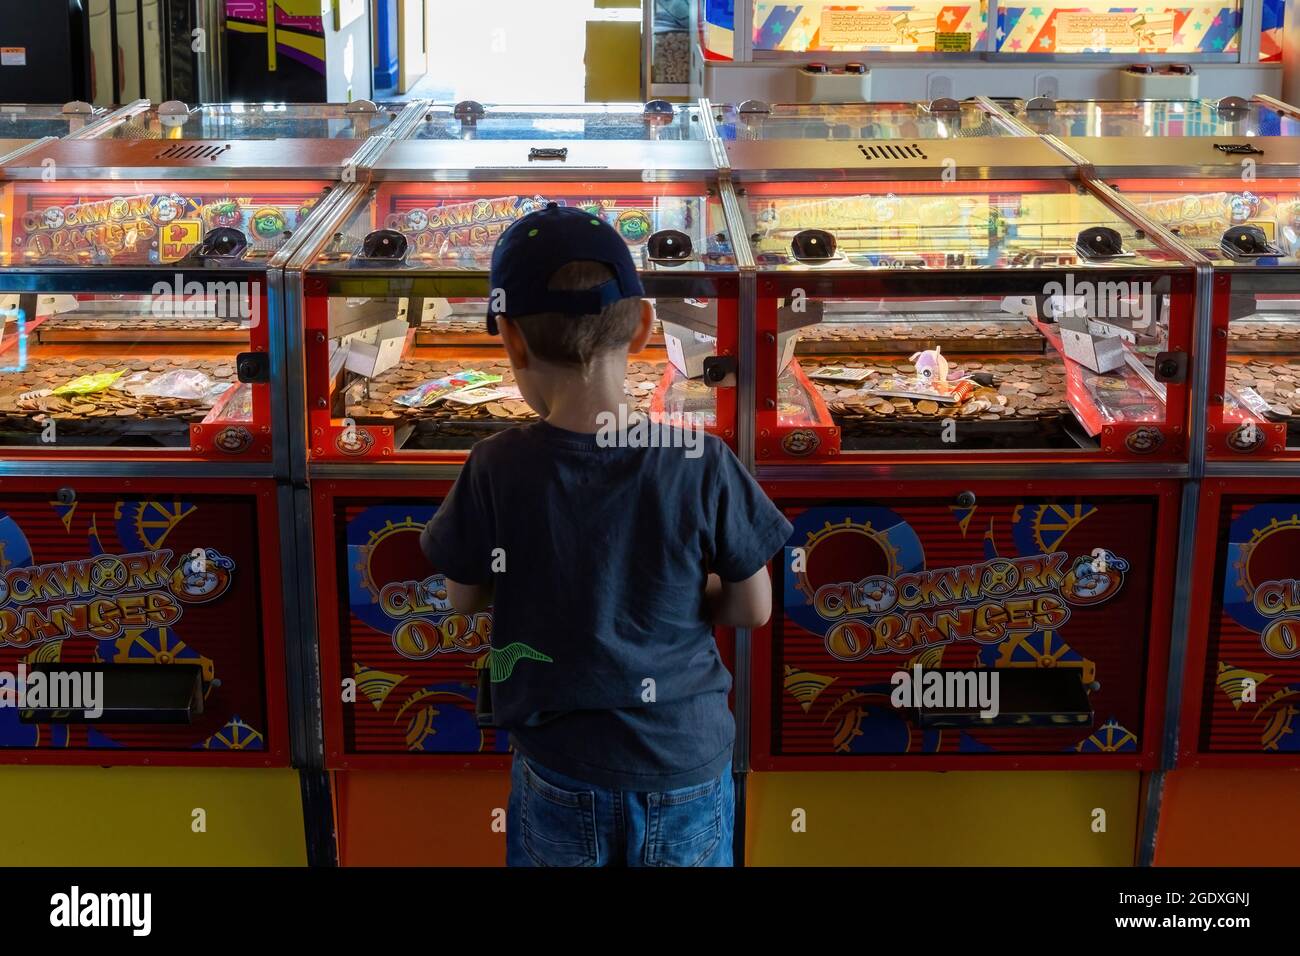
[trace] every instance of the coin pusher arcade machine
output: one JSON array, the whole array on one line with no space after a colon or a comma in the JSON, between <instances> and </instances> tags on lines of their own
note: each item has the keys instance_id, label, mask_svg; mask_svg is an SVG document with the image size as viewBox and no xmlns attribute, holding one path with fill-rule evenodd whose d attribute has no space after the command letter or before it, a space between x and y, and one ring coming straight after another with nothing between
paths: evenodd
<instances>
[{"instance_id":1,"label":"coin pusher arcade machine","mask_svg":"<svg viewBox=\"0 0 1300 956\"><path fill-rule=\"evenodd\" d=\"M1170 630L1181 481L1187 472L1188 369L1197 274L1194 254L1020 124L978 100L917 108L824 107L823 129L861 131L808 144L806 122L753 122L722 109L714 122L751 132L727 140L726 149L757 271L754 461L759 480L796 526L788 545L773 563L775 606L772 622L754 634L746 857L750 864L956 863L1128 865L1135 859L1143 774L1157 768ZM792 350L781 340L781 316L789 308L806 315Z\"/></svg>"},{"instance_id":2,"label":"coin pusher arcade machine","mask_svg":"<svg viewBox=\"0 0 1300 956\"><path fill-rule=\"evenodd\" d=\"M1152 855L1157 865L1283 865L1300 860L1300 820L1277 810L1300 800L1300 565L1300 230L1300 116L1294 108L1265 96L1214 101L1024 102L1016 114L1051 136L1143 212L1213 262L1212 286L1202 298L1202 347L1209 358L1196 383L1202 455L1194 458L1199 488L1194 557L1187 570L1189 636L1185 654L1174 660L1171 735L1176 762L1164 779L1160 824Z\"/></svg>"},{"instance_id":3,"label":"coin pusher arcade machine","mask_svg":"<svg viewBox=\"0 0 1300 956\"><path fill-rule=\"evenodd\" d=\"M59 821L17 852L41 863L305 863L303 796L297 771L311 766L300 654L293 639L297 608L282 598L296 569L292 530L280 285L283 265L309 219L326 209L344 171L362 162L394 115L370 107L363 126L353 122L355 105L267 109L274 122L262 128L238 106L186 107L134 104L84 132L104 135L53 140L23 153L0 169L0 294L6 302L0 348L0 659L7 673L78 672L102 681L101 715L53 710L38 700L0 710L0 770L30 818Z\"/></svg>"},{"instance_id":4,"label":"coin pusher arcade machine","mask_svg":"<svg viewBox=\"0 0 1300 956\"><path fill-rule=\"evenodd\" d=\"M739 209L716 185L716 160L707 117L696 107L649 104L538 108L465 104L427 108L424 118L375 162L372 182L351 186L290 263L289 276L303 281L300 338L306 379L293 407L307 421L304 482L312 514L313 581L321 664L327 765L331 772L341 864L502 864L509 759L507 735L476 722L478 672L487 665L490 614L457 614L448 603L444 580L419 551L419 536L478 438L537 420L514 386L504 349L484 328L490 258L497 237L516 219L550 202L581 208L614 226L628 243L661 322L647 349L632 356L627 385L628 410L661 422L680 414L735 445L738 267L731 234Z\"/></svg>"}]
</instances>

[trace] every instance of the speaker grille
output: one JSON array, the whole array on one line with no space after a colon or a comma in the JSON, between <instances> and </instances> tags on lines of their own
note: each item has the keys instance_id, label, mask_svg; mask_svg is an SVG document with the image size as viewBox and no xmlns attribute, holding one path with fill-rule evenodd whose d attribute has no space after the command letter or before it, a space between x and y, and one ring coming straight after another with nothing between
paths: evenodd
<instances>
[{"instance_id":1,"label":"speaker grille","mask_svg":"<svg viewBox=\"0 0 1300 956\"><path fill-rule=\"evenodd\" d=\"M231 148L228 144L217 145L206 143L178 143L168 147L157 154L157 159L164 160L214 160Z\"/></svg>"},{"instance_id":2,"label":"speaker grille","mask_svg":"<svg viewBox=\"0 0 1300 956\"><path fill-rule=\"evenodd\" d=\"M859 144L858 148L864 157L873 161L890 162L917 159L927 159L926 154L915 144L881 143L873 144Z\"/></svg>"}]
</instances>

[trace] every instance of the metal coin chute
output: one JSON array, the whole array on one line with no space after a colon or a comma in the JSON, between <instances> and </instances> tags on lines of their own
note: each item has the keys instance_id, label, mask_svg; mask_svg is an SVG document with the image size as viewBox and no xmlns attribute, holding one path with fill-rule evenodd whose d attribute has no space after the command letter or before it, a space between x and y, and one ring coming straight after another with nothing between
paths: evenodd
<instances>
[{"instance_id":1,"label":"metal coin chute","mask_svg":"<svg viewBox=\"0 0 1300 956\"><path fill-rule=\"evenodd\" d=\"M406 236L395 230L382 229L368 233L363 242L363 248L362 259L374 261L403 261L408 253L408 241Z\"/></svg>"},{"instance_id":2,"label":"metal coin chute","mask_svg":"<svg viewBox=\"0 0 1300 956\"><path fill-rule=\"evenodd\" d=\"M689 236L680 230L666 229L654 233L647 239L647 257L653 261L675 263L690 259L693 253L693 245Z\"/></svg>"},{"instance_id":3,"label":"metal coin chute","mask_svg":"<svg viewBox=\"0 0 1300 956\"><path fill-rule=\"evenodd\" d=\"M1118 231L1108 227L1099 226L1086 229L1077 234L1076 249L1083 258L1093 260L1114 258L1126 255L1122 238Z\"/></svg>"},{"instance_id":4,"label":"metal coin chute","mask_svg":"<svg viewBox=\"0 0 1300 956\"><path fill-rule=\"evenodd\" d=\"M836 252L837 244L834 235L827 231L818 229L808 229L798 233L793 237L791 245L794 258L800 261L820 262L833 258Z\"/></svg>"},{"instance_id":5,"label":"metal coin chute","mask_svg":"<svg viewBox=\"0 0 1300 956\"><path fill-rule=\"evenodd\" d=\"M197 262L222 261L231 261L241 259L248 247L247 237L240 229L229 227L219 227L208 231L202 240L186 258Z\"/></svg>"},{"instance_id":6,"label":"metal coin chute","mask_svg":"<svg viewBox=\"0 0 1300 956\"><path fill-rule=\"evenodd\" d=\"M1221 247L1226 253L1234 258L1251 258L1282 255L1281 251L1268 241L1266 234L1260 227L1248 224L1231 227L1222 234Z\"/></svg>"}]
</instances>

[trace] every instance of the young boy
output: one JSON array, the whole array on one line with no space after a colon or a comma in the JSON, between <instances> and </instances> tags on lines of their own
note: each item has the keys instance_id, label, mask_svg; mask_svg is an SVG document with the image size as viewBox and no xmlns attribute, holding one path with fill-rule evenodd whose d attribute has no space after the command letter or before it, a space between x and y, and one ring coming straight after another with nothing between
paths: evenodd
<instances>
[{"instance_id":1,"label":"young boy","mask_svg":"<svg viewBox=\"0 0 1300 956\"><path fill-rule=\"evenodd\" d=\"M771 615L771 587L765 564L790 535L791 527L723 443L704 434L629 448L632 427L610 439L609 421L626 421L624 386L629 352L644 349L655 320L626 244L613 228L588 212L552 205L521 218L502 235L493 253L492 270L488 331L499 331L521 392L542 422L501 432L476 444L454 487L421 536L424 553L446 577L450 601L460 612L494 609L490 665L494 722L509 731L515 754L507 826L507 862L513 866L731 866L734 801L731 770L734 723L726 701L731 682L713 639L712 626L758 627Z\"/></svg>"}]
</instances>

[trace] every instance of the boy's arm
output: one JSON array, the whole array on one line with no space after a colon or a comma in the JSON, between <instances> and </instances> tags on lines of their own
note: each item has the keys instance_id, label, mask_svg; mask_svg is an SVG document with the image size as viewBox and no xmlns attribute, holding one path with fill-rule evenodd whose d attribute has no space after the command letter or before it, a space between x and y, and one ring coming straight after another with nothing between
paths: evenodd
<instances>
[{"instance_id":1,"label":"boy's arm","mask_svg":"<svg viewBox=\"0 0 1300 956\"><path fill-rule=\"evenodd\" d=\"M705 594L712 622L720 626L750 628L760 627L770 619L772 605L771 582L766 563L785 545L793 527L730 451L719 442L720 450L714 480L714 505L713 550Z\"/></svg>"},{"instance_id":2,"label":"boy's arm","mask_svg":"<svg viewBox=\"0 0 1300 956\"><path fill-rule=\"evenodd\" d=\"M470 613L485 610L491 606L494 592L490 553L493 546L493 526L486 491L479 486L476 456L472 453L452 488L421 535L421 548L431 564L444 575L449 602L460 613Z\"/></svg>"},{"instance_id":3,"label":"boy's arm","mask_svg":"<svg viewBox=\"0 0 1300 956\"><path fill-rule=\"evenodd\" d=\"M716 574L709 574L706 589L706 598L710 611L710 620L717 626L741 628L757 628L766 623L771 615L771 586L767 567L763 567L741 582L725 582Z\"/></svg>"},{"instance_id":4,"label":"boy's arm","mask_svg":"<svg viewBox=\"0 0 1300 956\"><path fill-rule=\"evenodd\" d=\"M450 602L455 610L463 614L468 614L486 610L492 606L494 589L492 583L482 584L463 584L445 577Z\"/></svg>"}]
</instances>

